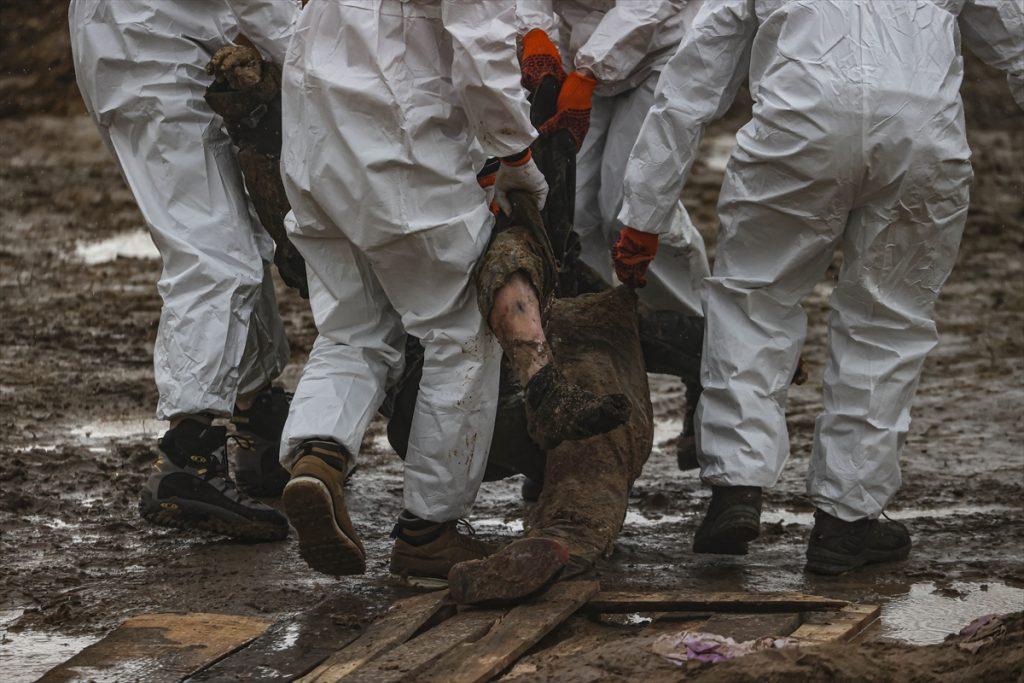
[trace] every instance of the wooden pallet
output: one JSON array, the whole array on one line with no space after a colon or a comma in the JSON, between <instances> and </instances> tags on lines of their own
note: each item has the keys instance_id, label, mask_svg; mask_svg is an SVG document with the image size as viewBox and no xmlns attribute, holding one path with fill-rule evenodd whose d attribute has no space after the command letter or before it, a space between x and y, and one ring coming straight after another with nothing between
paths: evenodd
<instances>
[{"instance_id":1,"label":"wooden pallet","mask_svg":"<svg viewBox=\"0 0 1024 683\"><path fill-rule=\"evenodd\" d=\"M877 618L879 607L808 595L674 592L652 594L615 591L601 592L596 581L570 581L557 584L543 595L508 609L455 608L445 590L398 601L389 611L360 631L329 618L338 609L331 599L301 617L272 625L247 617L201 614L136 616L103 639L48 673L43 681L98 680L298 680L303 683L429 681L475 683L490 680L509 670L513 680L523 667L511 668L551 631L577 612L592 619L613 619L622 614L645 614L656 622L639 634L692 628L744 640L765 635L790 635L810 645L853 638ZM550 657L579 657L589 648L587 639L570 637L543 652Z\"/></svg>"}]
</instances>

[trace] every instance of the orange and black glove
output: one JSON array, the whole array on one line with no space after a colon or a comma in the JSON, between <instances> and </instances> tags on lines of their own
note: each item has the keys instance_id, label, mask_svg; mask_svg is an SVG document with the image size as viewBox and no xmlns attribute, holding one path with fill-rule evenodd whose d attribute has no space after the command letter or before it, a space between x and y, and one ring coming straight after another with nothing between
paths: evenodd
<instances>
[{"instance_id":1,"label":"orange and black glove","mask_svg":"<svg viewBox=\"0 0 1024 683\"><path fill-rule=\"evenodd\" d=\"M543 123L538 130L540 134L551 134L559 130L568 130L574 141L578 153L589 128L592 96L598 81L575 70L568 75L563 83L558 97L555 115Z\"/></svg>"},{"instance_id":2,"label":"orange and black glove","mask_svg":"<svg viewBox=\"0 0 1024 683\"><path fill-rule=\"evenodd\" d=\"M520 60L523 87L530 93L534 93L541 82L548 75L552 76L561 84L566 77L561 58L557 48L542 29L533 29L526 34L522 41L523 48Z\"/></svg>"},{"instance_id":3,"label":"orange and black glove","mask_svg":"<svg viewBox=\"0 0 1024 683\"><path fill-rule=\"evenodd\" d=\"M494 186L496 181L497 173L500 167L500 160L496 157L489 157L484 166L477 174L477 179L478 183L485 193L488 205L492 213L496 215L499 213L499 208L494 198L495 191Z\"/></svg>"},{"instance_id":4,"label":"orange and black glove","mask_svg":"<svg viewBox=\"0 0 1024 683\"><path fill-rule=\"evenodd\" d=\"M658 235L639 231L629 227L624 227L620 232L620 237L612 249L612 256L616 275L621 282L634 289L641 288L647 284L645 275L649 265L655 257L659 240Z\"/></svg>"}]
</instances>

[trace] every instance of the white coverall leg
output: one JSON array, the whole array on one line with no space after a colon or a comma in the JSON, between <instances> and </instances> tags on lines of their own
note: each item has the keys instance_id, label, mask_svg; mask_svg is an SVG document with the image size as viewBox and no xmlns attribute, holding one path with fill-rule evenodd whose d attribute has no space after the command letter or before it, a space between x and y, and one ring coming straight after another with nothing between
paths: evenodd
<instances>
[{"instance_id":1,"label":"white coverall leg","mask_svg":"<svg viewBox=\"0 0 1024 683\"><path fill-rule=\"evenodd\" d=\"M496 408L501 350L477 309L472 268L488 244L493 221L475 174L487 155L504 156L526 149L533 139L515 57L511 10L501 2L404 3L393 0L349 0L309 4L300 18L284 69L284 179L295 217L288 230L307 263L312 305L319 336L296 392L282 442L282 460L289 467L293 449L307 438L329 438L343 445L356 458L366 428L383 399L387 379L400 373L405 331L421 339L425 351L423 372L405 463L405 508L421 518L442 523L468 513L484 473Z\"/></svg>"},{"instance_id":2,"label":"white coverall leg","mask_svg":"<svg viewBox=\"0 0 1024 683\"><path fill-rule=\"evenodd\" d=\"M70 26L78 86L104 140L112 150L131 189L162 258L163 270L158 285L163 304L154 353L155 377L159 393L158 418L204 412L231 415L237 393L257 390L281 373L290 356L269 273L274 246L251 213L230 139L202 97L211 78L203 70L215 50L231 42L238 32L235 15L224 0L175 1L151 0L73 0L70 7ZM286 22L288 12L272 13Z\"/></svg>"},{"instance_id":3,"label":"white coverall leg","mask_svg":"<svg viewBox=\"0 0 1024 683\"><path fill-rule=\"evenodd\" d=\"M807 320L799 302L821 278L840 243L846 259L833 295L823 413L817 420L807 491L817 508L847 521L877 517L900 485L899 456L910 423L909 412L924 358L938 341L933 316L934 302L954 263L967 211L971 174L959 90L963 75L957 18L983 58L1010 71L1011 86L1024 73L1024 11L1019 4L982 0L936 4L845 1L726 0L707 4L663 75L653 108L629 161L622 222L655 234L689 172L704 124L725 110L749 64L754 119L741 130L727 169L719 209L722 226L714 273L706 283L707 322L702 371L704 390L698 409L698 445L704 481L717 485L773 486L790 451L785 421L786 394L803 341Z\"/></svg>"}]
</instances>

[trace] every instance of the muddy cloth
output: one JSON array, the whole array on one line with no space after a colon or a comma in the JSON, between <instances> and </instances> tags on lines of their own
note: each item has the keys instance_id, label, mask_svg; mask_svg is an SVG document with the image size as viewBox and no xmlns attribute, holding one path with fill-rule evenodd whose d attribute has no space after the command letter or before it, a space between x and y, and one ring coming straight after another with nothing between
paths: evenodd
<instances>
[{"instance_id":1,"label":"muddy cloth","mask_svg":"<svg viewBox=\"0 0 1024 683\"><path fill-rule=\"evenodd\" d=\"M254 49L243 46L229 46L218 51L206 69L216 78L204 94L206 101L214 111L222 117L237 153L246 188L260 222L275 243L274 261L285 284L297 290L303 298L309 298L304 260L288 238L283 222L290 209L280 173L281 131L281 68L275 64L261 59Z\"/></svg>"}]
</instances>

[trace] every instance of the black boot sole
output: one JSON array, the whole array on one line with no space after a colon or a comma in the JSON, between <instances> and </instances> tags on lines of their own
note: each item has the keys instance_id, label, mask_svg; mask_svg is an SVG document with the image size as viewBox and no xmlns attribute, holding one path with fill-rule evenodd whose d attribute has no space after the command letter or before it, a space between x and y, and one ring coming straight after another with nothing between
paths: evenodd
<instances>
[{"instance_id":1,"label":"black boot sole","mask_svg":"<svg viewBox=\"0 0 1024 683\"><path fill-rule=\"evenodd\" d=\"M869 565L901 561L907 559L911 550L911 543L905 546L891 551L876 551L868 550L856 555L843 554L819 548L808 548L805 570L811 573L822 575L836 576L865 567Z\"/></svg>"},{"instance_id":2,"label":"black boot sole","mask_svg":"<svg viewBox=\"0 0 1024 683\"><path fill-rule=\"evenodd\" d=\"M755 507L735 505L720 514L705 532L700 527L694 539L693 552L700 554L746 555L748 551L748 543L759 537L760 521L759 511Z\"/></svg>"},{"instance_id":3,"label":"black boot sole","mask_svg":"<svg viewBox=\"0 0 1024 683\"><path fill-rule=\"evenodd\" d=\"M248 542L270 542L284 540L288 534L288 525L284 520L279 524L248 519L224 509L198 501L177 497L158 499L148 490L144 490L141 495L139 505L140 514L143 519L152 524L184 530L198 530L217 534Z\"/></svg>"},{"instance_id":4,"label":"black boot sole","mask_svg":"<svg viewBox=\"0 0 1024 683\"><path fill-rule=\"evenodd\" d=\"M315 477L301 476L291 480L283 491L282 500L288 518L298 535L300 555L310 567L320 572L334 576L341 576L363 574L366 569L365 554L340 526L335 518L333 501L328 487Z\"/></svg>"}]
</instances>

